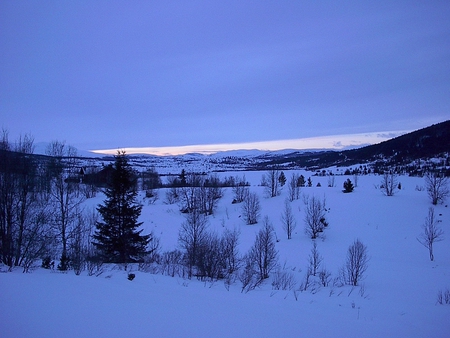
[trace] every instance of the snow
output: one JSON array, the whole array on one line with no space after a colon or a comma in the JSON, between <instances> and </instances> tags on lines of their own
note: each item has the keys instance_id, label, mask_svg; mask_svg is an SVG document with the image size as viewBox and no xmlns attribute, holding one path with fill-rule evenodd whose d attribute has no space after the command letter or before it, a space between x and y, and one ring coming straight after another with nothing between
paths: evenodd
<instances>
[{"instance_id":1,"label":"snow","mask_svg":"<svg viewBox=\"0 0 450 338\"><path fill-rule=\"evenodd\" d=\"M28 275L18 270L8 273L0 273L0 336L5 337L245 337L253 336L260 337L447 337L450 327L450 305L441 305L436 303L438 291L450 288L450 254L448 237L435 244L435 262L430 262L427 249L416 240L431 204L425 191L419 191L414 188L425 184L422 178L399 177L403 189L391 197L384 196L375 186L380 184L381 176L359 176L358 185L352 193L342 194L342 185L347 176L336 176L336 187L327 188L327 177L312 176L311 172L300 171L306 178L311 177L314 187L301 189L302 195L325 198L328 209L327 218L330 225L324 232L326 239L317 241L317 247L324 260L322 264L335 276L344 263L348 246L358 237L367 247L370 258L368 271L360 286L328 287L300 292L273 290L269 279L262 287L247 293L241 293L239 280L226 289L223 280L214 283L146 273L133 269L136 277L132 282L127 279L127 272L117 268L110 268L98 277L38 269ZM263 172L222 172L219 176L244 175L251 184L250 190L260 194L261 218L267 215L273 223L278 239L279 263L292 271L297 280L297 288L303 279L312 242L303 232L304 205L302 197L291 204L298 224L292 239L288 241L282 229L281 215L287 194L287 187L275 198L264 198L263 188L259 186ZM160 191L158 200L150 206L145 199L141 219L144 223L144 233L152 230L160 237L163 251L177 248L177 232L184 219L177 205L164 204L164 191ZM261 223L252 226L244 225L239 204L231 204L232 192L227 188L215 214L209 217L209 229L220 234L226 228L240 230L240 251L244 254L252 244ZM450 210L445 204L436 206L436 215L446 235L449 231ZM85 202L91 207L103 201L103 195ZM285 171L288 180L291 172ZM315 187L318 181L323 187Z\"/></svg>"}]
</instances>

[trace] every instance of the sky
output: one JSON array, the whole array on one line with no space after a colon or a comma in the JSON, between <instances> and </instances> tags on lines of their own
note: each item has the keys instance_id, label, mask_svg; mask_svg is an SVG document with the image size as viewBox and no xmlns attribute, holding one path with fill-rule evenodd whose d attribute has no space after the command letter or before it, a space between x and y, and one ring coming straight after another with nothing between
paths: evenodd
<instances>
[{"instance_id":1,"label":"sky","mask_svg":"<svg viewBox=\"0 0 450 338\"><path fill-rule=\"evenodd\" d=\"M450 119L450 1L204 1L18 1L0 1L0 127L8 131L11 141L25 134L32 134L36 142L64 141L82 150L132 149L145 147L156 152L181 152L185 149L242 148L255 146L262 149L303 147L320 148L325 139L335 148L380 141L387 135L396 135Z\"/></svg>"}]
</instances>

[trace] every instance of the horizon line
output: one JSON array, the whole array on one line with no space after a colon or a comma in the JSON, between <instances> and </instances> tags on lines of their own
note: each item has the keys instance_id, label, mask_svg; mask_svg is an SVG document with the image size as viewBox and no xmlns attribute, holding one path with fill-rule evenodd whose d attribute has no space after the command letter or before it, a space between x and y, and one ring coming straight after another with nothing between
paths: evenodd
<instances>
[{"instance_id":1,"label":"horizon line","mask_svg":"<svg viewBox=\"0 0 450 338\"><path fill-rule=\"evenodd\" d=\"M123 150L128 154L145 154L159 156L170 156L183 155L191 153L198 153L206 155L214 154L219 152L245 150L276 151L289 149L298 150L309 150L318 149L341 150L379 143L399 136L411 132L410 130L403 130L399 131L391 131L345 134L303 138L265 141L234 143L203 144L195 145L174 146L152 147L127 147L112 149L102 149L90 150L90 152L107 155L115 155L118 150Z\"/></svg>"}]
</instances>

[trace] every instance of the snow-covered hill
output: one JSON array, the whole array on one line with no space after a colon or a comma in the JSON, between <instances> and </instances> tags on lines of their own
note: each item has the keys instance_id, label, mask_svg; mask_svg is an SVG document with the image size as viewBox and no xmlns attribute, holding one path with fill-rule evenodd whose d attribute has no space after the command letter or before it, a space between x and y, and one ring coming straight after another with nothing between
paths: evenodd
<instances>
[{"instance_id":1,"label":"snow-covered hill","mask_svg":"<svg viewBox=\"0 0 450 338\"><path fill-rule=\"evenodd\" d=\"M327 187L327 177L311 176L311 172L298 172L313 180L313 187L301 189L301 198L290 203L298 226L289 241L282 229L281 215L287 192L286 186L279 197L264 198L264 188L259 185L263 172L220 172L222 176L245 175L252 191L258 194L262 206L261 217L267 215L273 224L278 240L276 247L279 252L279 269L294 275L296 286L291 290L274 290L271 284L274 274L259 289L241 294L241 285L238 279L229 287L222 281L206 282L143 272L133 268L136 278L132 281L127 280L127 272L110 267L98 277L76 276L70 271L65 274L39 269L30 274L23 274L19 271L0 274L0 299L1 337L12 337L261 337L447 337L449 331L450 305L437 304L437 292L450 289L450 256L449 243L450 210L446 204L436 206L437 224L445 231L446 239L435 244L435 262L430 261L427 250L417 240L431 204L425 191L423 178L399 176L402 189L392 197L386 197L376 188L382 179L377 175L360 176L354 193L342 194L342 185L347 176L335 176L335 187ZM304 291L297 291L303 282L313 241L304 234L305 198L315 196L326 201L328 226L324 233L325 238L317 241L317 247L323 258L322 266L331 272L334 280L345 261L349 245L357 238L367 246L370 258L366 276L359 286L315 285ZM178 205L165 203L165 190L161 189L156 203L150 204L141 196L144 206L141 218L145 232L153 231L160 239L163 251L177 249L178 232L184 219ZM208 216L209 230L220 234L226 229L238 229L240 233L240 253L245 254L252 244L262 223L250 226L243 222L241 205L231 203L233 198L231 189L226 189L214 215ZM102 202L103 195L86 201L86 207L90 208Z\"/></svg>"}]
</instances>

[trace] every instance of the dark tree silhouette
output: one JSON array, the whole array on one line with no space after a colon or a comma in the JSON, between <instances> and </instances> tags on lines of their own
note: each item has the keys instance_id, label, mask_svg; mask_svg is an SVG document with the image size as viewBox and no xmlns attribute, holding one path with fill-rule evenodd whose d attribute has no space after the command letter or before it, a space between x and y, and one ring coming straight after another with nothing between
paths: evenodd
<instances>
[{"instance_id":1,"label":"dark tree silhouette","mask_svg":"<svg viewBox=\"0 0 450 338\"><path fill-rule=\"evenodd\" d=\"M93 244L98 248L101 254L101 259L106 262L125 263L140 261L147 252L147 245L151 239L151 235L141 235L142 230L137 230L143 223L137 221L141 213L142 205L136 202L137 193L136 186L136 176L128 162L125 151L119 151L115 158L114 170L112 176L111 182L105 192L106 198L103 205L99 205L97 209L103 221L97 222L96 226L97 228L93 236L94 240Z\"/></svg>"},{"instance_id":2,"label":"dark tree silhouette","mask_svg":"<svg viewBox=\"0 0 450 338\"><path fill-rule=\"evenodd\" d=\"M344 189L344 193L349 193L353 191L354 190L354 186L350 179L347 179L344 183L343 185Z\"/></svg>"}]
</instances>

